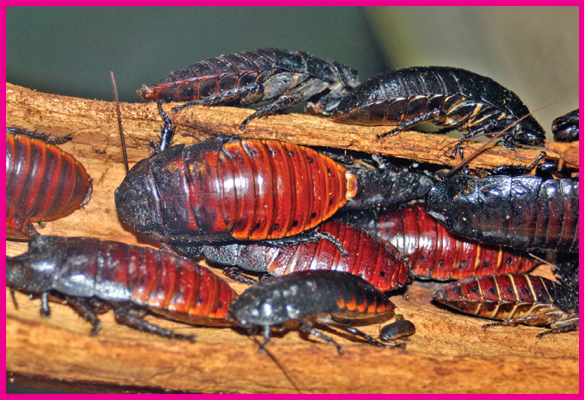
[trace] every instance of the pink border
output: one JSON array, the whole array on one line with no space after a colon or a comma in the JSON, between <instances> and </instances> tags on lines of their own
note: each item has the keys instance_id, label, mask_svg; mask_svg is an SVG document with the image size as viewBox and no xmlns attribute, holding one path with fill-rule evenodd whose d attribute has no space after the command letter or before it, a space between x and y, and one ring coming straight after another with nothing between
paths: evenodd
<instances>
[{"instance_id":1,"label":"pink border","mask_svg":"<svg viewBox=\"0 0 585 400\"><path fill-rule=\"evenodd\" d=\"M580 100L579 105L581 110L584 110L583 87L584 83L583 44L584 31L583 10L583 2L577 1L561 1L562 4L545 2L535 5L533 1L524 1L502 2L496 1L488 5L497 6L580 6ZM278 5L313 6L326 6L355 5L345 1L310 1L281 2L253 1L245 5L267 5L271 6ZM581 399L584 392L583 367L584 361L583 349L584 343L583 320L580 320L580 377L579 394L564 396L571 398ZM6 6L22 6L23 2L9 0L4 2L5 6L2 10L2 21L4 42L2 72L6 77ZM466 6L473 5L466 1L452 1L417 1L416 6ZM359 6L375 6L398 5L411 6L413 2L403 1L373 1ZM133 6L156 5L161 4L153 1L125 1L123 6ZM87 2L87 5L114 6L121 6L120 2L106 1L99 2ZM62 1L49 3L53 6L79 6L80 2ZM583 283L584 273L580 272L580 309L584 302ZM175 1L173 6L193 6L195 2L191 1ZM583 248L584 240L584 225L580 224L580 248ZM583 215L583 187L580 185L580 215ZM49 4L46 2L28 2L28 5L42 6ZM580 161L583 161L584 142L580 142ZM2 385L2 393L6 393L6 374L4 374ZM6 95L4 91L3 107L6 114ZM580 266L583 266L583 253L580 249ZM580 175L583 175L584 164L580 163ZM235 2L226 2L226 5L242 5ZM583 132L584 123L581 119L579 128ZM6 311L3 309L4 321L6 317ZM6 344L6 330L3 334ZM5 360L6 352L4 347L3 352ZM48 395L56 398L61 395ZM5 204L5 197L1 201ZM3 297L6 302L5 291ZM3 147L5 151L5 143Z\"/></svg>"}]
</instances>

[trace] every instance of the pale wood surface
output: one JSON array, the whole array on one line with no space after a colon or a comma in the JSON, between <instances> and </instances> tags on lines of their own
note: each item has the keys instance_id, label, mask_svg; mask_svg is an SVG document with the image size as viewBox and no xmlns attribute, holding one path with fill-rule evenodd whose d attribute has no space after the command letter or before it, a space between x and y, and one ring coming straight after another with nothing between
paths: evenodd
<instances>
[{"instance_id":1,"label":"pale wood surface","mask_svg":"<svg viewBox=\"0 0 585 400\"><path fill-rule=\"evenodd\" d=\"M302 337L295 331L276 336L268 347L302 392L318 393L577 393L579 385L579 333L549 335L538 341L535 336L543 329L525 326L481 330L484 320L459 315L431 303L431 293L442 284L418 282L408 287L409 301L397 295L391 297L401 314L415 323L417 331L404 350L376 348L342 338L338 338L347 353L339 355L333 346ZM151 317L157 324L197 335L196 343L162 339L115 324L111 311L101 317L104 327L97 337L89 337L90 326L65 305L52 303L52 318L44 319L39 316L39 299L30 301L26 295L17 293L19 310L15 310L7 289L6 320L7 371L53 379L194 392L283 393L296 392L289 380L266 353L258 353L254 342L234 329L195 327ZM86 207L64 218L48 223L41 233L69 236L90 236L133 244L158 245L144 236L137 236L120 224L112 195L124 175L113 103L42 94L7 84L7 124L45 132L53 136L74 135L73 140L61 146L86 166L94 185L93 197ZM252 122L245 137L274 138L310 145L327 145L411 157L409 151L426 161L438 149L457 140L408 132L377 142L374 135L387 129L339 125L316 117L294 114L271 117ZM131 164L149 155L148 141L160 132L161 121L153 104L121 104ZM194 118L226 133L240 133L236 126L251 112L245 109L196 107L173 117L181 131L186 131L185 119ZM530 163L539 150L520 150L517 154L496 148L489 151L498 155L482 155L473 166L499 165L503 154L512 154L514 162ZM7 241L7 255L16 255L26 250L26 243ZM361 327L365 332L377 337L380 324ZM226 278L238 293L247 288ZM540 267L538 273L550 277L550 268ZM452 165L458 162L443 158L434 161ZM194 139L178 136L177 142L189 142Z\"/></svg>"}]
</instances>

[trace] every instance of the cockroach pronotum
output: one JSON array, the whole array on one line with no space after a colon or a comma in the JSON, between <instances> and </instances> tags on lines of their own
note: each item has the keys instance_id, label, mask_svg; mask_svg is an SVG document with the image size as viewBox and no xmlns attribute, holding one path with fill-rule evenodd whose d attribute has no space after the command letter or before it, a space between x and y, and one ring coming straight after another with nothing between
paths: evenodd
<instances>
[{"instance_id":1,"label":"cockroach pronotum","mask_svg":"<svg viewBox=\"0 0 585 400\"><path fill-rule=\"evenodd\" d=\"M326 156L306 147L273 140L241 140L225 138L208 140L188 146L181 145L167 147L173 132L170 120L159 102L159 109L165 122L161 138L161 144L153 156L136 164L115 192L116 206L121 220L136 230L171 244L184 245L220 243L236 240L272 240L290 237L311 229L330 217L341 207L363 207L383 201L393 202L397 196L402 200L408 197L392 195L396 175L376 170L355 173ZM416 184L408 196L423 196L433 184L429 177L415 177ZM397 176L411 183L410 174Z\"/></svg>"},{"instance_id":2,"label":"cockroach pronotum","mask_svg":"<svg viewBox=\"0 0 585 400\"><path fill-rule=\"evenodd\" d=\"M340 99L359 84L357 71L340 63L331 60L318 58L306 52L267 48L219 56L202 61L175 72L150 86L144 86L136 93L145 100L170 102L189 101L184 105L173 109L175 112L190 105L200 104L208 106L237 104L248 105L271 101L269 105L259 108L241 124L240 129L244 129L247 123L254 119L280 111L307 100L312 100L311 107L320 110L330 111L338 104Z\"/></svg>"},{"instance_id":3,"label":"cockroach pronotum","mask_svg":"<svg viewBox=\"0 0 585 400\"><path fill-rule=\"evenodd\" d=\"M409 280L409 269L396 249L387 242L354 226L338 221L327 221L319 226L317 230L338 239L341 245L347 252L346 256L342 255L330 241L323 239L317 242L284 246L265 245L261 243L241 244L234 244L219 246L204 246L203 254L208 260L231 266L235 266L249 271L264 272L274 276L281 276L304 270L329 270L350 273L359 276L383 292L395 290L407 284Z\"/></svg>"},{"instance_id":4,"label":"cockroach pronotum","mask_svg":"<svg viewBox=\"0 0 585 400\"><path fill-rule=\"evenodd\" d=\"M415 325L410 321L404 319L402 315L398 314L396 317L396 321L385 326L381 329L380 334L380 340L384 341L384 342L400 340L408 340L407 338L415 333L416 331Z\"/></svg>"},{"instance_id":5,"label":"cockroach pronotum","mask_svg":"<svg viewBox=\"0 0 585 400\"><path fill-rule=\"evenodd\" d=\"M60 149L56 145L72 138L52 139L42 134L26 131L20 128L6 128L6 210L7 214L6 229L7 239L26 239L39 234L33 224L37 222L50 221L66 216L87 203L91 197L92 187L91 180L83 166L74 157Z\"/></svg>"},{"instance_id":6,"label":"cockroach pronotum","mask_svg":"<svg viewBox=\"0 0 585 400\"><path fill-rule=\"evenodd\" d=\"M49 294L56 294L61 297L85 319L93 325L92 335L96 335L102 327L94 308L113 308L116 321L121 324L164 337L193 340L195 335L181 335L147 322L143 318L147 311L189 324L219 326L232 324L227 320L228 303L236 296L235 291L224 281L208 269L188 259L155 249L90 238L68 238L56 236L38 236L31 238L27 253L14 257L6 257L6 279L8 287L41 296L41 315L48 316L50 312L48 301Z\"/></svg>"},{"instance_id":7,"label":"cockroach pronotum","mask_svg":"<svg viewBox=\"0 0 585 400\"><path fill-rule=\"evenodd\" d=\"M482 134L490 137L529 114L529 110L516 95L491 79L459 68L431 66L406 68L380 74L361 84L341 100L336 109L324 115L331 115L336 122L352 124L375 125L398 124L397 128L378 136L379 138L395 134L424 122L431 122L438 126L468 131L463 140ZM514 144L541 145L545 137L545 132L531 114L505 134L503 146L508 149L515 148Z\"/></svg>"},{"instance_id":8,"label":"cockroach pronotum","mask_svg":"<svg viewBox=\"0 0 585 400\"><path fill-rule=\"evenodd\" d=\"M489 244L508 246L516 249L525 250L533 249L566 252L579 252L579 180L563 179L547 179L531 176L518 176L514 177L498 175L480 178L464 175L458 175L435 185L428 195L426 205L427 211L453 233Z\"/></svg>"},{"instance_id":9,"label":"cockroach pronotum","mask_svg":"<svg viewBox=\"0 0 585 400\"><path fill-rule=\"evenodd\" d=\"M391 208L375 213L363 213L349 214L345 218L352 223L368 231L376 234L396 247L399 253L406 258L412 275L419 279L431 279L440 281L465 278L475 276L505 273L518 273L527 272L534 268L537 260L527 255L499 246L492 246L478 243L452 234L426 212L424 204L417 203L396 208Z\"/></svg>"},{"instance_id":10,"label":"cockroach pronotum","mask_svg":"<svg viewBox=\"0 0 585 400\"><path fill-rule=\"evenodd\" d=\"M365 319L376 317L393 317L395 306L384 294L358 276L342 272L318 271L302 271L264 281L248 289L233 300L229 306L229 318L238 325L246 329L251 336L257 328L261 330L265 340L261 347L265 347L271 338L271 328L279 328L292 321L296 322L299 330L335 345L340 353L344 351L333 339L314 329L313 323L321 324L339 329L351 335L365 339L369 344L385 347L405 347L384 344L355 328L336 322L340 320Z\"/></svg>"},{"instance_id":11,"label":"cockroach pronotum","mask_svg":"<svg viewBox=\"0 0 585 400\"><path fill-rule=\"evenodd\" d=\"M579 108L570 112L555 119L552 124L552 130L555 141L562 142L571 142L579 140Z\"/></svg>"},{"instance_id":12,"label":"cockroach pronotum","mask_svg":"<svg viewBox=\"0 0 585 400\"><path fill-rule=\"evenodd\" d=\"M484 325L484 328L505 325L515 325L521 323L534 326L549 326L554 329L538 334L538 338L551 333L559 333L578 329L579 295L565 286L561 285L542 277L520 274L503 274L470 278L452 283L441 289L434 294L434 299L439 302L462 312L490 319L500 319L505 321L492 324Z\"/></svg>"}]
</instances>

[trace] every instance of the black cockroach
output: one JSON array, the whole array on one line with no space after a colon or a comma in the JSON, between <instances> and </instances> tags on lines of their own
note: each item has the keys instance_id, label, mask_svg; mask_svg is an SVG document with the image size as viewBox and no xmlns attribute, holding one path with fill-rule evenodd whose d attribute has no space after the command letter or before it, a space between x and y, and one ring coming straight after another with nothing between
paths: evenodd
<instances>
[{"instance_id":1,"label":"black cockroach","mask_svg":"<svg viewBox=\"0 0 585 400\"><path fill-rule=\"evenodd\" d=\"M301 332L312 335L335 345L340 353L344 352L340 345L314 328L313 323L318 323L339 329L352 335L360 337L373 345L385 347L405 347L401 345L395 346L384 344L357 329L335 321L381 317L391 318L394 314L395 305L372 285L357 276L341 272L316 270L318 271L302 271L264 281L248 289L233 300L229 306L229 318L252 335L257 328L261 330L265 340L261 347L265 347L271 338L271 328L279 328L293 320Z\"/></svg>"},{"instance_id":2,"label":"black cockroach","mask_svg":"<svg viewBox=\"0 0 585 400\"><path fill-rule=\"evenodd\" d=\"M562 142L571 142L579 140L579 109L576 109L555 119L552 124L552 130L555 141Z\"/></svg>"},{"instance_id":3,"label":"black cockroach","mask_svg":"<svg viewBox=\"0 0 585 400\"><path fill-rule=\"evenodd\" d=\"M545 278L523 274L503 274L470 278L452 283L441 289L434 294L434 299L439 302L462 312L486 318L505 320L498 323L484 325L485 328L503 325L515 325L521 323L534 326L549 326L554 329L538 334L538 338L551 333L558 333L578 329L579 299L578 293Z\"/></svg>"},{"instance_id":4,"label":"black cockroach","mask_svg":"<svg viewBox=\"0 0 585 400\"><path fill-rule=\"evenodd\" d=\"M428 195L426 205L427 211L453 233L488 244L507 246L522 250L534 249L567 252L578 252L579 244L579 180L563 179L547 179L531 176L518 176L514 177L499 175L480 178L464 175L458 175L435 185Z\"/></svg>"},{"instance_id":5,"label":"black cockroach","mask_svg":"<svg viewBox=\"0 0 585 400\"><path fill-rule=\"evenodd\" d=\"M416 331L415 325L410 321L404 319L402 315L398 314L396 317L396 321L385 326L381 329L380 334L380 340L387 342L389 341L402 340L408 340L407 338L415 333Z\"/></svg>"},{"instance_id":6,"label":"black cockroach","mask_svg":"<svg viewBox=\"0 0 585 400\"><path fill-rule=\"evenodd\" d=\"M168 338L193 339L195 335L181 335L147 322L143 318L147 311L190 324L219 326L232 324L227 320L228 303L236 296L235 291L223 280L208 269L188 259L155 249L90 238L68 238L56 236L38 236L31 238L27 253L14 257L6 257L6 282L10 288L41 296L41 315L48 316L50 312L48 301L49 293L61 297L85 319L93 325L92 335L96 335L102 327L94 308L113 308L117 323Z\"/></svg>"},{"instance_id":7,"label":"black cockroach","mask_svg":"<svg viewBox=\"0 0 585 400\"><path fill-rule=\"evenodd\" d=\"M423 203L417 203L375 212L364 212L348 214L344 218L357 226L376 234L396 247L398 251L408 262L412 276L419 279L448 280L501 273L515 273L528 272L536 266L536 260L519 252L499 246L492 246L478 243L452 234L427 213Z\"/></svg>"},{"instance_id":8,"label":"black cockroach","mask_svg":"<svg viewBox=\"0 0 585 400\"><path fill-rule=\"evenodd\" d=\"M490 136L513 124L530 112L518 96L491 79L459 68L431 66L406 68L380 74L361 84L340 101L338 107L329 113L336 122L352 124L375 125L398 124L399 127L378 136L379 138L395 134L424 122L431 122L438 126L468 131L463 140L482 134ZM515 143L531 145L542 145L546 133L531 114L518 123L505 135L503 146L507 149L513 149Z\"/></svg>"},{"instance_id":9,"label":"black cockroach","mask_svg":"<svg viewBox=\"0 0 585 400\"><path fill-rule=\"evenodd\" d=\"M20 128L6 128L6 207L7 217L6 234L9 239L26 239L39 234L32 223L50 221L66 216L87 203L90 199L92 191L92 185L91 180L82 164L77 161L73 156L63 151L55 145L71 139L71 135L60 139L50 139L46 135L27 131Z\"/></svg>"},{"instance_id":10,"label":"black cockroach","mask_svg":"<svg viewBox=\"0 0 585 400\"><path fill-rule=\"evenodd\" d=\"M185 245L228 242L235 240L273 240L290 237L311 229L334 214L341 207L365 207L383 202L409 199L408 196L424 196L433 183L429 177L411 177L412 173L395 175L390 171L349 169L326 156L306 147L273 140L241 140L226 138L211 139L188 146L181 145L167 147L173 132L169 119L159 103L159 109L165 121L160 146L153 156L136 164L115 192L116 206L121 220L136 230L171 244ZM403 194L394 194L394 187L404 187L403 181L409 182L417 182Z\"/></svg>"},{"instance_id":11,"label":"black cockroach","mask_svg":"<svg viewBox=\"0 0 585 400\"><path fill-rule=\"evenodd\" d=\"M338 239L341 245L346 251L348 255L342 255L330 241L323 239L317 242L284 246L265 245L261 243L223 245L224 246L204 246L203 254L208 260L231 266L235 266L249 271L264 272L274 276L281 276L304 270L328 270L346 272L359 276L383 292L394 290L404 286L409 280L409 268L395 248L387 242L354 226L338 221L327 221L319 226L317 230Z\"/></svg>"},{"instance_id":12,"label":"black cockroach","mask_svg":"<svg viewBox=\"0 0 585 400\"><path fill-rule=\"evenodd\" d=\"M306 52L267 48L219 56L202 61L175 72L150 86L144 86L136 92L142 99L153 101L189 101L185 105L172 109L176 111L195 104L210 106L221 104L227 105L234 104L249 105L271 101L269 105L259 108L241 124L240 129L244 129L247 123L254 119L288 108L307 100L312 100L310 107L319 110L329 111L338 105L340 99L359 84L357 71L336 61L318 58Z\"/></svg>"}]
</instances>

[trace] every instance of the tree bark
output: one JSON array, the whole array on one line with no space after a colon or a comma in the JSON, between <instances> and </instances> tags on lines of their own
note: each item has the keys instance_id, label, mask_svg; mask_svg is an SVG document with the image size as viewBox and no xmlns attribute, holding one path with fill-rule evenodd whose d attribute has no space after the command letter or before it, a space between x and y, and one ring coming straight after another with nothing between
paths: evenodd
<instances>
[{"instance_id":1,"label":"tree bark","mask_svg":"<svg viewBox=\"0 0 585 400\"><path fill-rule=\"evenodd\" d=\"M25 294L17 293L18 311L13 305L7 288L6 321L6 371L25 376L37 377L45 388L53 380L79 382L88 387L111 385L111 391L140 387L145 389L210 393L293 393L299 390L305 393L577 393L579 389L579 332L535 338L544 329L525 326L482 329L485 320L460 315L432 303L431 293L443 284L416 282L407 288L411 300L404 300L401 295L391 296L398 312L415 324L417 331L404 350L376 348L329 333L343 346L345 353L339 356L334 346L291 332L276 334L267 347L280 366L266 352L258 353L258 346L242 333L230 328L194 327L149 316L150 321L185 334L197 334L196 343L159 338L116 324L111 312L101 316L103 328L97 337L89 337L90 326L65 305L51 302L52 318L40 318L39 299L30 301ZM42 131L55 137L73 134L73 140L60 146L84 164L93 180L93 197L85 207L64 218L48 223L39 232L47 235L84 236L159 247L157 243L124 227L117 217L113 192L125 176L113 103L45 94L7 84L7 125ZM244 133L237 128L251 110L225 107L209 108L195 107L171 116L179 131L191 131L188 125L201 124L223 134L235 134L248 138L268 138L315 146L329 146L389 155L452 166L460 162L442 155L458 141L444 136L407 132L379 141L374 136L388 129L340 125L318 117L294 114L279 115L251 122ZM155 104L123 104L121 108L130 162L134 163L150 155L149 142L159 134L162 123ZM539 154L538 150L522 149L515 153L493 146L471 163L471 168L488 168L503 164L529 164ZM9 241L6 254L12 256L26 251L26 243ZM376 338L381 324L359 327ZM242 293L246 286L227 279L237 292ZM470 143L465 145L466 155L482 144ZM178 135L176 142L191 143L195 139ZM550 277L550 269L542 266L537 273Z\"/></svg>"}]
</instances>

